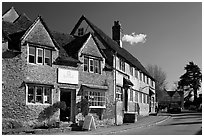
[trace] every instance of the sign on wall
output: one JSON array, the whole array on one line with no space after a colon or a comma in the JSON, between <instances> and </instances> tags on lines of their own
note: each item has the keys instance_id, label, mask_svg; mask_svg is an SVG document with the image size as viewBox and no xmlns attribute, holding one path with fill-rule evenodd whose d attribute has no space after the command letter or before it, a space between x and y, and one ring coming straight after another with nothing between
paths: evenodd
<instances>
[{"instance_id":1,"label":"sign on wall","mask_svg":"<svg viewBox=\"0 0 204 137\"><path fill-rule=\"evenodd\" d=\"M78 84L78 71L77 70L73 70L67 69L58 68L58 83L63 83L74 84Z\"/></svg>"}]
</instances>

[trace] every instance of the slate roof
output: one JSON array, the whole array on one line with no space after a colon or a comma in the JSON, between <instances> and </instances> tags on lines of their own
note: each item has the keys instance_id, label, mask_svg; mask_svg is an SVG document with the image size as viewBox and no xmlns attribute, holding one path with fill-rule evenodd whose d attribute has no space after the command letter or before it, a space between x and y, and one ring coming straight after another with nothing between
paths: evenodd
<instances>
[{"instance_id":1,"label":"slate roof","mask_svg":"<svg viewBox=\"0 0 204 137\"><path fill-rule=\"evenodd\" d=\"M74 34L79 26L83 20L85 20L96 34L97 37L101 40L103 44L107 45L112 51L117 53L117 55L121 56L121 57L126 60L125 61L131 64L140 70L152 79L154 79L149 73L143 66L139 61L137 58L136 58L126 50L125 49L120 47L117 43L108 36L100 29L92 23L84 16L82 16L79 20L70 34L73 35L74 35ZM109 62L111 62L110 60Z\"/></svg>"},{"instance_id":2,"label":"slate roof","mask_svg":"<svg viewBox=\"0 0 204 137\"><path fill-rule=\"evenodd\" d=\"M2 21L2 33L3 38L10 40L9 45L9 49L20 51L21 47L20 46L21 39L34 22L31 21L26 15L27 14L21 14L13 23L4 21ZM59 50L59 56L57 60L58 64L60 62L66 63L64 62L80 63L80 61L73 58L67 55L67 54L63 47L65 43L67 43L71 41L73 39L71 35L68 34L68 35L58 32L54 31L51 32L43 20L41 20L46 29L50 35L52 37L53 41ZM69 37L66 36L70 35L69 36Z\"/></svg>"},{"instance_id":3,"label":"slate roof","mask_svg":"<svg viewBox=\"0 0 204 137\"><path fill-rule=\"evenodd\" d=\"M69 55L77 59L78 57L79 56L75 53L79 53L78 52L81 48L88 38L90 34L91 33L88 33L80 37L75 36L74 38L76 39L73 40L65 46L64 47L68 54Z\"/></svg>"}]
</instances>

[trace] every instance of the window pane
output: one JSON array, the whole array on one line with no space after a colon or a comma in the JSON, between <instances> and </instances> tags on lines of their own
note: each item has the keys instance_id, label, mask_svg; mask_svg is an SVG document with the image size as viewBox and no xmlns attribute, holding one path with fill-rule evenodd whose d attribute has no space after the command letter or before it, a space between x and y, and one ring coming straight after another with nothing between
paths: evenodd
<instances>
[{"instance_id":1,"label":"window pane","mask_svg":"<svg viewBox=\"0 0 204 137\"><path fill-rule=\"evenodd\" d=\"M29 55L35 55L35 47L29 46Z\"/></svg>"},{"instance_id":2,"label":"window pane","mask_svg":"<svg viewBox=\"0 0 204 137\"><path fill-rule=\"evenodd\" d=\"M28 87L28 102L30 103L34 103L35 102L34 97L34 87Z\"/></svg>"},{"instance_id":3,"label":"window pane","mask_svg":"<svg viewBox=\"0 0 204 137\"><path fill-rule=\"evenodd\" d=\"M29 47L29 63L35 63L35 47Z\"/></svg>"},{"instance_id":4,"label":"window pane","mask_svg":"<svg viewBox=\"0 0 204 137\"><path fill-rule=\"evenodd\" d=\"M38 52L36 53L38 53L37 58L37 63L38 63L42 64L43 62L43 49L37 49Z\"/></svg>"},{"instance_id":5,"label":"window pane","mask_svg":"<svg viewBox=\"0 0 204 137\"><path fill-rule=\"evenodd\" d=\"M94 64L93 59L88 60L90 61L90 72L94 72Z\"/></svg>"},{"instance_id":6,"label":"window pane","mask_svg":"<svg viewBox=\"0 0 204 137\"><path fill-rule=\"evenodd\" d=\"M50 65L51 65L51 50L49 50L45 49L45 64Z\"/></svg>"},{"instance_id":7,"label":"window pane","mask_svg":"<svg viewBox=\"0 0 204 137\"><path fill-rule=\"evenodd\" d=\"M37 87L36 94L36 102L43 103L42 100L42 96L43 88L41 87Z\"/></svg>"},{"instance_id":8,"label":"window pane","mask_svg":"<svg viewBox=\"0 0 204 137\"><path fill-rule=\"evenodd\" d=\"M49 88L45 88L44 92L45 90L44 95L44 103L51 103L51 89Z\"/></svg>"},{"instance_id":9,"label":"window pane","mask_svg":"<svg viewBox=\"0 0 204 137\"><path fill-rule=\"evenodd\" d=\"M86 57L84 57L84 71L88 71L88 58Z\"/></svg>"},{"instance_id":10,"label":"window pane","mask_svg":"<svg viewBox=\"0 0 204 137\"><path fill-rule=\"evenodd\" d=\"M95 73L99 73L99 61L98 60L94 60L94 71Z\"/></svg>"}]
</instances>

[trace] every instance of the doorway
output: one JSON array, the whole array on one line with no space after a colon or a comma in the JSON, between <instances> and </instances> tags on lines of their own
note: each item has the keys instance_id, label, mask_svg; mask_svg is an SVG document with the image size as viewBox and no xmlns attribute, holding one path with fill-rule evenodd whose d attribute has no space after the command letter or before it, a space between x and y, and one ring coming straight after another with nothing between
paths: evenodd
<instances>
[{"instance_id":1,"label":"doorway","mask_svg":"<svg viewBox=\"0 0 204 137\"><path fill-rule=\"evenodd\" d=\"M71 95L71 91L66 89L61 89L60 92L61 90L60 95L60 100L65 102L66 104L66 109L65 110L61 110L60 108L60 121L65 121L63 122L68 121L68 123L71 119L71 102L72 98Z\"/></svg>"}]
</instances>

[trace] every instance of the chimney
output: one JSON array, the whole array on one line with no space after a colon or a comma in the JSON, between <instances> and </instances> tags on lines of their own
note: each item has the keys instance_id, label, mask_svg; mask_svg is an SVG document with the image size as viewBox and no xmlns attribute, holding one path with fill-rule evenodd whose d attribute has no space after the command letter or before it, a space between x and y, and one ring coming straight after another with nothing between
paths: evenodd
<instances>
[{"instance_id":1,"label":"chimney","mask_svg":"<svg viewBox=\"0 0 204 137\"><path fill-rule=\"evenodd\" d=\"M112 39L116 41L121 48L122 48L122 32L121 25L119 21L114 21L114 26L112 28Z\"/></svg>"}]
</instances>

